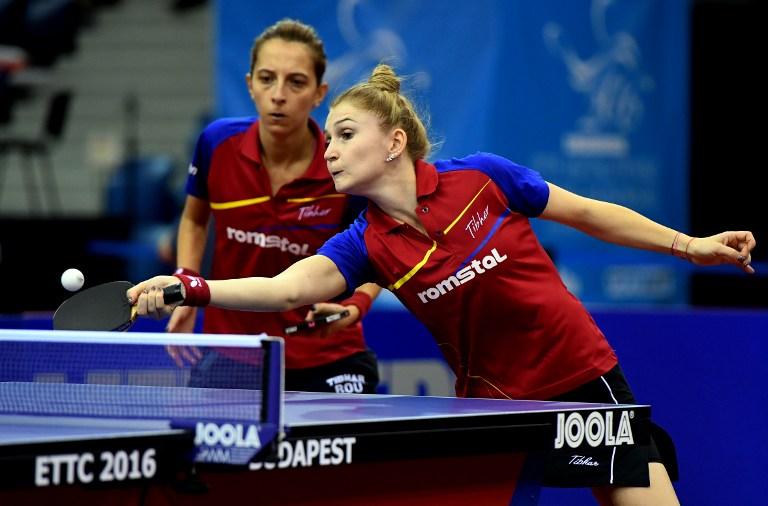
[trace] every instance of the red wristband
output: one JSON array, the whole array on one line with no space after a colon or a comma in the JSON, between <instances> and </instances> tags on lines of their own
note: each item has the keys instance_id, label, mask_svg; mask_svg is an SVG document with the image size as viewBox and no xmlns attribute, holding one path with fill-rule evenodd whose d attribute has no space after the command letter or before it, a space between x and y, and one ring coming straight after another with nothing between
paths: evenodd
<instances>
[{"instance_id":1,"label":"red wristband","mask_svg":"<svg viewBox=\"0 0 768 506\"><path fill-rule=\"evenodd\" d=\"M181 305L185 306L200 307L204 307L208 305L210 301L210 289L207 283L202 277L183 274L174 274L174 276L178 278L184 286L185 290L185 298Z\"/></svg>"},{"instance_id":2,"label":"red wristband","mask_svg":"<svg viewBox=\"0 0 768 506\"><path fill-rule=\"evenodd\" d=\"M182 274L191 276L195 276L199 277L200 275L199 273L191 269L190 269L183 267L179 267L174 271L174 275L178 274Z\"/></svg>"},{"instance_id":3,"label":"red wristband","mask_svg":"<svg viewBox=\"0 0 768 506\"><path fill-rule=\"evenodd\" d=\"M371 307L373 301L370 295L362 291L358 290L351 296L347 299L341 302L341 305L347 306L348 305L355 305L359 310L360 314L357 321L363 320L362 319Z\"/></svg>"}]
</instances>

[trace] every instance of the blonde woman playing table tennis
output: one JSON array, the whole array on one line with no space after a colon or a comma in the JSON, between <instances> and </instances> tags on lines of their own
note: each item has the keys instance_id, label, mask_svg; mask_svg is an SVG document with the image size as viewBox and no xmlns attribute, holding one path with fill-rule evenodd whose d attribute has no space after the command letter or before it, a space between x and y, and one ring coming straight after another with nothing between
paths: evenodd
<instances>
[{"instance_id":1,"label":"blonde woman playing table tennis","mask_svg":"<svg viewBox=\"0 0 768 506\"><path fill-rule=\"evenodd\" d=\"M332 238L314 255L297 263L275 277L206 281L196 276L154 277L127 292L142 317L166 318L173 307L163 304L162 287L182 281L187 305L258 311L281 311L328 298L348 296L354 287L370 280L390 290L430 331L456 375L456 396L554 400L631 404L637 402L618 364L617 356L583 305L567 289L531 228L530 219L537 218L559 222L609 243L676 256L702 266L730 264L752 274L751 253L756 243L751 231L733 231L695 238L657 223L625 207L579 196L544 180L539 173L492 154L479 153L463 158L426 163L430 148L425 127L407 98L400 91L400 79L388 65L379 65L367 81L353 87L334 99L325 127L327 165L338 191L368 197L368 208L350 229ZM580 452L582 458L573 459L573 452L551 453L545 486L590 486L600 505L677 505L678 499L655 444Z\"/></svg>"}]
</instances>

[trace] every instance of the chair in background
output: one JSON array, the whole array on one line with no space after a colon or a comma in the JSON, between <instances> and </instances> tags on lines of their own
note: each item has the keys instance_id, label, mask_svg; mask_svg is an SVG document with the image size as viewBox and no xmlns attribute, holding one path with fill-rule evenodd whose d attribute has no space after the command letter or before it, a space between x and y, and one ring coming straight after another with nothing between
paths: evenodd
<instances>
[{"instance_id":1,"label":"chair in background","mask_svg":"<svg viewBox=\"0 0 768 506\"><path fill-rule=\"evenodd\" d=\"M38 137L0 137L0 197L2 193L3 180L8 159L14 151L20 155L22 163L21 168L27 190L29 204L32 210L42 210L41 202L38 195L34 171L34 161L38 160L42 164L44 184L48 197L48 212L60 212L60 205L51 156L51 146L62 137L67 122L72 94L70 90L62 90L51 94L44 124Z\"/></svg>"}]
</instances>

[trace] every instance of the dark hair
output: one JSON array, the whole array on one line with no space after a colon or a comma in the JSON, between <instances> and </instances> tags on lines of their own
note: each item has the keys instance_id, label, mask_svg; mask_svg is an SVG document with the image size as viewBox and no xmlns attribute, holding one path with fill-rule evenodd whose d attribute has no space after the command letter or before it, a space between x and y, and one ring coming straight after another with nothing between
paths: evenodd
<instances>
[{"instance_id":1,"label":"dark hair","mask_svg":"<svg viewBox=\"0 0 768 506\"><path fill-rule=\"evenodd\" d=\"M394 128L402 128L407 136L407 147L408 153L412 160L426 159L431 149L431 144L428 138L426 127L416 112L410 100L400 92L401 80L389 65L379 64L373 71L367 82L360 83L346 90L333 100L331 108L343 102L349 101L357 107L375 114L381 119L381 127L388 131Z\"/></svg>"},{"instance_id":2,"label":"dark hair","mask_svg":"<svg viewBox=\"0 0 768 506\"><path fill-rule=\"evenodd\" d=\"M265 29L255 40L251 50L251 54L250 71L252 72L255 66L259 52L264 43L272 39L280 39L289 42L296 42L304 44L310 48L315 66L315 72L318 84L322 83L327 64L327 60L323 43L319 36L314 28L299 21L294 19L284 18L273 25Z\"/></svg>"}]
</instances>

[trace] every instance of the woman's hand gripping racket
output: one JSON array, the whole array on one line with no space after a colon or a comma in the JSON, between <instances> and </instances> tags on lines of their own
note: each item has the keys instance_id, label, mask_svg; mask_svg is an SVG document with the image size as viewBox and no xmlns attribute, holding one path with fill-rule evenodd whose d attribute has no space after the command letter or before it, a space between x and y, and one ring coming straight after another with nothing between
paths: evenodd
<instances>
[{"instance_id":1,"label":"woman's hand gripping racket","mask_svg":"<svg viewBox=\"0 0 768 506\"><path fill-rule=\"evenodd\" d=\"M127 331L136 320L136 306L130 304L126 294L127 290L135 285L126 281L115 281L106 283L81 291L63 302L54 313L53 324L54 330L105 331ZM163 288L165 302L169 304L184 300L181 283Z\"/></svg>"}]
</instances>

